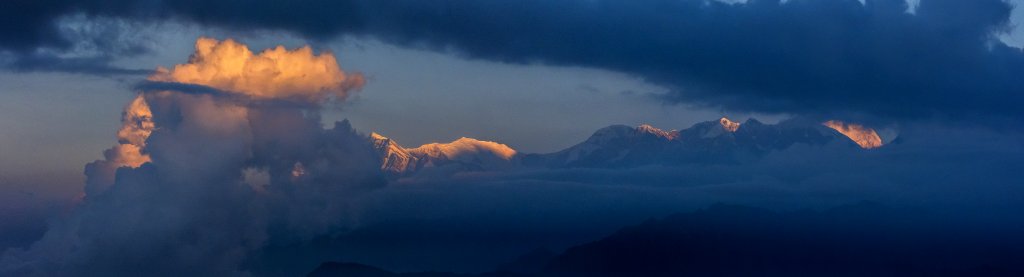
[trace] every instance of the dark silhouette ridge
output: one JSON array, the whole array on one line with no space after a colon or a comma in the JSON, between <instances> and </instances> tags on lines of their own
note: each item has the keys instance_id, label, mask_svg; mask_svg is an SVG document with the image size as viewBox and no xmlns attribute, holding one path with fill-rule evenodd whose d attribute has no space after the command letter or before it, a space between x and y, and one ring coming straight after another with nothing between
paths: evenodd
<instances>
[{"instance_id":1,"label":"dark silhouette ridge","mask_svg":"<svg viewBox=\"0 0 1024 277\"><path fill-rule=\"evenodd\" d=\"M544 268L547 273L558 276L1022 276L1024 268L1018 261L1024 260L1024 245L1019 237L1007 234L986 234L977 229L966 228L958 230L951 223L943 223L944 218L918 211L900 211L873 204L865 203L835 208L822 212L803 211L784 213L742 206L717 205L692 213L679 214L625 228L603 239L568 249Z\"/></svg>"},{"instance_id":2,"label":"dark silhouette ridge","mask_svg":"<svg viewBox=\"0 0 1024 277\"><path fill-rule=\"evenodd\" d=\"M718 204L690 213L681 213L623 228L604 238L570 248L556 256L544 249L531 251L508 263L501 265L497 271L475 275L438 272L396 273L364 265L347 263L324 263L309 276L895 276L1023 276L1024 240L1013 232L987 231L993 226L956 224L961 219L930 211L897 208L866 202L819 211L803 210L783 212L745 206ZM542 271L535 267L543 263Z\"/></svg>"}]
</instances>

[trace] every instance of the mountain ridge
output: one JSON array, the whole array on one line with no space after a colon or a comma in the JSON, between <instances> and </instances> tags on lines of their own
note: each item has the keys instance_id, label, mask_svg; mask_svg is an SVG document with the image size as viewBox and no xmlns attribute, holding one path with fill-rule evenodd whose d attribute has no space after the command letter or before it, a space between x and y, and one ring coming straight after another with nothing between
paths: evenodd
<instances>
[{"instance_id":1,"label":"mountain ridge","mask_svg":"<svg viewBox=\"0 0 1024 277\"><path fill-rule=\"evenodd\" d=\"M381 168L386 174L399 177L414 175L421 170L448 172L502 170L523 167L557 168L564 167L632 167L656 164L666 165L683 164L731 164L751 161L773 151L782 151L796 144L820 146L834 142L845 143L864 149L873 149L886 145L875 130L862 125L831 120L820 123L800 118L790 119L774 124L766 124L751 118L742 123L723 117L717 120L700 122L681 130L663 130L648 124L641 124L635 127L623 125L611 125L597 130L584 141L559 151L548 153L522 153L504 144L464 137L447 143L431 143L412 148L405 148L388 138L373 132L370 137L381 158Z\"/></svg>"}]
</instances>

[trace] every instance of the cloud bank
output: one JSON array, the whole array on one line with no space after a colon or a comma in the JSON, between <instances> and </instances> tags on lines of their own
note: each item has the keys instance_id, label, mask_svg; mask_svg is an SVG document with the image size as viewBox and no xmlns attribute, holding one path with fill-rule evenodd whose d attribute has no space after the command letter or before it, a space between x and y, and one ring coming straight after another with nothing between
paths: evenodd
<instances>
[{"instance_id":1,"label":"cloud bank","mask_svg":"<svg viewBox=\"0 0 1024 277\"><path fill-rule=\"evenodd\" d=\"M1022 163L1021 137L969 129L953 131L936 126L905 126L900 139L879 149L850 155L848 147L796 147L751 164L615 169L567 169L501 172L461 172L436 179L411 180L397 188L377 189L385 184L372 145L343 121L325 130L312 110L325 101L344 101L363 79L339 68L332 54L277 48L255 53L237 42L201 39L190 62L156 72L126 110L116 146L87 168L86 195L76 212L54 223L43 239L27 249L8 250L0 263L0 272L20 275L141 274L155 272L182 275L247 274L247 266L270 260L275 250L299 245L296 256L319 239L331 241L357 221L391 225L393 232L370 232L378 241L432 239L427 236L407 236L419 226L387 220L419 217L451 219L452 225L437 227L436 236L452 239L451 230L485 225L462 233L479 249L493 249L493 234L503 232L521 236L500 243L512 251L536 243L575 239L644 217L721 201L778 207L828 205L865 199L960 210L966 218L981 216L994 222L1020 222L1021 191L1014 166ZM0 49L16 57L60 57L35 51L41 47L65 52L75 48L67 37L52 24L69 13L140 21L181 20L224 28L288 30L319 40L348 35L372 37L404 46L457 51L469 57L516 63L534 62L603 68L635 74L671 89L661 99L748 111L812 114L865 114L886 120L940 117L980 124L1020 121L1022 51L997 42L993 36L1006 29L1010 6L1002 1L923 0L913 14L899 0L750 1L739 5L695 0L639 2L577 1L421 2L417 1L245 2L149 1L144 3L4 1L0 15L17 23L0 26ZM369 254L386 261L417 260L396 258L394 248ZM352 256L380 245L342 249ZM467 258L464 251L437 259ZM508 222L528 222L510 231Z\"/></svg>"},{"instance_id":2,"label":"cloud bank","mask_svg":"<svg viewBox=\"0 0 1024 277\"><path fill-rule=\"evenodd\" d=\"M354 1L308 1L286 4L276 1L236 2L156 1L141 3L82 2L42 5L19 1L5 9L14 23L0 33L2 48L23 52L38 46L59 47L69 44L55 31L52 23L63 14L75 13L140 21L178 20L231 29L288 30L320 41L347 35L371 37L400 45L445 50L453 49L467 57L519 63L541 62L550 64L602 68L634 74L670 89L661 99L739 111L812 114L850 114L891 119L953 118L975 124L1004 119L1019 123L1024 116L1014 104L1022 101L1024 86L1018 79L1024 72L1024 53L1018 48L1010 47L997 40L995 36L1009 30L1010 3L1000 0L959 1L953 0L921 0L912 13L905 0L797 0L793 1L755 0L739 3L699 0L637 2L573 0L555 3L540 0L478 2Z\"/></svg>"},{"instance_id":3,"label":"cloud bank","mask_svg":"<svg viewBox=\"0 0 1024 277\"><path fill-rule=\"evenodd\" d=\"M3 275L143 275L155 272L178 275L233 275L246 273L240 265L262 248L281 243L307 240L315 236L347 228L351 220L347 199L384 185L376 154L365 136L355 132L347 122L336 123L332 129L322 129L319 116L309 110L330 99L341 101L356 86L338 66L332 54L314 55L308 47L290 51L280 47L253 56L242 43L201 39L190 63L154 74L150 79L206 85L248 97L241 98L225 94L199 94L170 90L142 91L125 109L117 145L104 153L105 159L87 165L86 195L72 213L54 222L42 239L26 249L13 249L3 254L0 270ZM279 105L269 100L310 101L304 105ZM304 77L292 75L286 70L305 70L320 69Z\"/></svg>"},{"instance_id":4,"label":"cloud bank","mask_svg":"<svg viewBox=\"0 0 1024 277\"><path fill-rule=\"evenodd\" d=\"M871 118L883 121L938 118L981 124L1007 120L1018 124L1024 116L1014 104L1022 102L1024 59L1021 49L1005 45L995 37L1011 29L1008 18L1013 6L1002 0L921 0L912 12L905 0L754 0L738 3L701 0L667 0L650 2L592 1L493 1L473 3L458 1L425 2L415 1L308 1L285 4L273 0L241 3L232 1L150 1L145 4L130 2L57 1L44 4L33 1L6 2L2 16L12 22L0 30L0 48L27 57L36 48L70 49L69 36L61 34L54 23L70 14L142 22L175 20L236 30L288 30L319 41L350 35L376 38L393 44L461 53L467 57L517 63L543 62L548 64L602 68L634 74L668 89L661 100L740 111Z\"/></svg>"}]
</instances>

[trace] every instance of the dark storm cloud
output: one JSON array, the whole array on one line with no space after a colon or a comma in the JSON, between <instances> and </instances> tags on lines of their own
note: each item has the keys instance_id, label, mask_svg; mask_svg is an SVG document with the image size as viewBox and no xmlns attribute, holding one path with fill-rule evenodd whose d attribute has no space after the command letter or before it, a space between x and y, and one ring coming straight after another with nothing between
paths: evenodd
<instances>
[{"instance_id":1,"label":"dark storm cloud","mask_svg":"<svg viewBox=\"0 0 1024 277\"><path fill-rule=\"evenodd\" d=\"M660 97L670 102L682 102L742 111L818 114L860 114L901 119L937 116L975 122L996 118L1018 121L1024 116L1015 106L1023 100L1024 52L995 40L995 35L1009 30L1010 5L1000 0L959 1L953 0L922 0L912 14L903 0L794 0L790 1L754 0L736 5L704 0L646 1L427 1L259 1L152 1L139 3L85 2L45 5L30 1L6 2L6 20L14 22L3 27L1 48L22 52L38 46L65 47L70 43L57 34L51 22L63 14L74 13L145 20L172 18L212 26L243 30L260 29L292 31L314 39L330 39L340 35L370 36L401 45L442 50L454 49L469 57L516 63L542 62L552 64L603 68L635 74L671 89Z\"/></svg>"},{"instance_id":2,"label":"dark storm cloud","mask_svg":"<svg viewBox=\"0 0 1024 277\"><path fill-rule=\"evenodd\" d=\"M148 74L146 70L120 67L112 64L115 59L147 53L149 49L139 37L137 32L133 33L130 29L134 23L108 16L125 14L136 7L115 1L99 1L92 3L85 1L63 1L59 0L29 1L16 0L0 2L0 69L16 72L29 72L50 71L109 76L110 75L129 75Z\"/></svg>"},{"instance_id":3,"label":"dark storm cloud","mask_svg":"<svg viewBox=\"0 0 1024 277\"><path fill-rule=\"evenodd\" d=\"M39 46L66 46L70 43L60 36L54 22L55 18L70 10L65 1L4 1L0 6L0 46L6 49L21 51L29 51Z\"/></svg>"},{"instance_id":4,"label":"dark storm cloud","mask_svg":"<svg viewBox=\"0 0 1024 277\"><path fill-rule=\"evenodd\" d=\"M400 10L374 9L364 31L398 43L456 47L472 57L515 62L543 61L555 64L591 66L637 74L672 90L662 97L670 101L704 104L734 110L765 112L821 113L859 112L888 117L962 116L979 115L1020 118L1022 114L1012 105L1022 101L1020 75L1024 73L1024 54L993 39L994 31L1006 30L1010 6L1000 1L922 1L915 14L906 13L907 5L901 1L832 1L751 1L746 4L731 5L710 1L669 1L647 2L594 1L561 2L527 1L461 5L406 5Z\"/></svg>"},{"instance_id":5,"label":"dark storm cloud","mask_svg":"<svg viewBox=\"0 0 1024 277\"><path fill-rule=\"evenodd\" d=\"M171 82L164 82L150 81L142 81L136 84L133 88L140 91L160 91L169 90L192 94L204 94L217 95L223 97L228 97L230 94L218 89L203 85Z\"/></svg>"},{"instance_id":6,"label":"dark storm cloud","mask_svg":"<svg viewBox=\"0 0 1024 277\"><path fill-rule=\"evenodd\" d=\"M962 116L977 115L1022 118L1014 103L1021 103L1024 86L1018 77L1024 74L1024 56L1019 49L1008 47L992 38L995 31L1006 30L1011 6L1001 1L922 1L915 14L906 13L907 5L901 1L829 1L756 1L733 5L709 1L656 1L652 2L606 1L510 1L467 3L406 3L402 5L367 5L366 12L356 14L356 31L402 44L439 47L453 46L471 57L513 62L540 61L555 64L599 67L636 74L672 89L663 97L670 101L689 102L743 111L813 113L860 112L888 117ZM329 28L298 28L306 34L330 32Z\"/></svg>"},{"instance_id":7,"label":"dark storm cloud","mask_svg":"<svg viewBox=\"0 0 1024 277\"><path fill-rule=\"evenodd\" d=\"M135 69L118 67L110 64L112 57L91 57L63 58L55 55L35 53L17 56L6 64L8 70L16 72L65 72L98 75L141 75L150 74L153 70L143 69Z\"/></svg>"}]
</instances>

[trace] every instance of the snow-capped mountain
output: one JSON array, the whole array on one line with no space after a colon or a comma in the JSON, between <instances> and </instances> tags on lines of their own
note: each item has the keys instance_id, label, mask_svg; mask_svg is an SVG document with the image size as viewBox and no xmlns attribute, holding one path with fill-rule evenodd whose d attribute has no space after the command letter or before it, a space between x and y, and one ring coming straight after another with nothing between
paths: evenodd
<instances>
[{"instance_id":1,"label":"snow-capped mountain","mask_svg":"<svg viewBox=\"0 0 1024 277\"><path fill-rule=\"evenodd\" d=\"M532 166L548 166L552 167L573 166L596 166L600 164L613 164L620 163L643 156L647 158L661 158L663 147L677 140L681 134L679 131L665 131L645 124L634 128L624 125L614 125L597 130L593 135L584 142L558 152L547 154L530 154L523 157L524 164Z\"/></svg>"},{"instance_id":2,"label":"snow-capped mountain","mask_svg":"<svg viewBox=\"0 0 1024 277\"><path fill-rule=\"evenodd\" d=\"M777 124L765 124L753 118L741 123L723 117L717 120L698 123L686 129L665 131L646 124L635 127L613 125L598 130L584 142L554 153L542 154L521 154L507 145L464 137L449 143L433 143L414 148L404 148L392 140L375 133L370 135L374 145L380 154L382 171L393 176L406 176L427 171L444 174L462 171L481 171L510 169L518 166L539 167L629 167L647 165L701 164L741 163L757 159L772 151L784 150L796 144L821 145L832 143L841 143L850 145L852 149L860 148L869 149L882 146L885 142L874 130L860 125L833 121L820 122L798 118L784 121Z\"/></svg>"},{"instance_id":3,"label":"snow-capped mountain","mask_svg":"<svg viewBox=\"0 0 1024 277\"><path fill-rule=\"evenodd\" d=\"M453 170L457 171L472 170L491 170L506 169L518 164L516 157L517 151L504 144L464 137L449 143L433 143L414 148L404 148L393 140L376 133L372 133L370 138L381 159L381 171L391 176L406 176L424 170L438 171L443 170Z\"/></svg>"},{"instance_id":4,"label":"snow-capped mountain","mask_svg":"<svg viewBox=\"0 0 1024 277\"><path fill-rule=\"evenodd\" d=\"M821 145L834 141L852 144L856 141L863 149L881 146L880 140L873 140L871 144L860 144L861 136L878 138L873 130L849 123L845 129L837 129L832 125L818 123L801 119L793 119L770 125L751 119L741 124L724 117L718 120L698 123L689 128L679 131L665 131L645 124L634 128L622 125L615 125L600 129L584 142L555 153L525 155L522 160L526 165L550 167L625 167L656 164L721 163L737 163L756 159L771 151L783 150L795 144ZM848 134L854 129L870 134Z\"/></svg>"},{"instance_id":5,"label":"snow-capped mountain","mask_svg":"<svg viewBox=\"0 0 1024 277\"><path fill-rule=\"evenodd\" d=\"M381 160L381 170L385 173L391 175L401 175L415 170L419 160L417 157L412 155L401 146L392 140L377 133L372 133L370 137L375 149L380 156Z\"/></svg>"},{"instance_id":6,"label":"snow-capped mountain","mask_svg":"<svg viewBox=\"0 0 1024 277\"><path fill-rule=\"evenodd\" d=\"M425 168L451 166L456 166L474 170L489 170L510 168L513 164L517 151L504 144L463 137L449 143L433 143L406 150L411 154L419 159L417 168Z\"/></svg>"}]
</instances>

